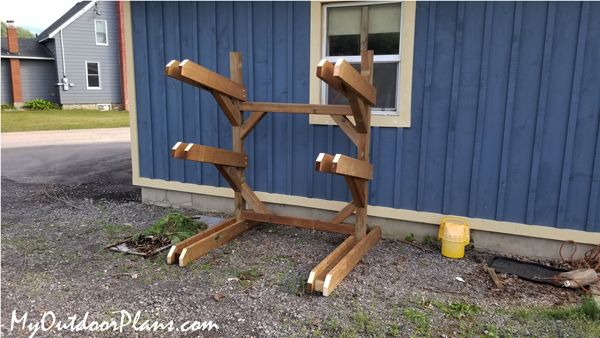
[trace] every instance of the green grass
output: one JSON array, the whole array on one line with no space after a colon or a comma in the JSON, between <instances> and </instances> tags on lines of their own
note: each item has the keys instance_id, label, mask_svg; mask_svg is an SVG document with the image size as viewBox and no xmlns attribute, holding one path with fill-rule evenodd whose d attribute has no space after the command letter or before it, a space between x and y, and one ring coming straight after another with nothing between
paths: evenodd
<instances>
[{"instance_id":1,"label":"green grass","mask_svg":"<svg viewBox=\"0 0 600 338\"><path fill-rule=\"evenodd\" d=\"M79 129L104 128L125 127L129 126L129 114L125 111L104 111L76 109L68 110L47 110L43 111L23 110L10 110L2 111L1 116L1 132L30 131Z\"/></svg>"}]
</instances>

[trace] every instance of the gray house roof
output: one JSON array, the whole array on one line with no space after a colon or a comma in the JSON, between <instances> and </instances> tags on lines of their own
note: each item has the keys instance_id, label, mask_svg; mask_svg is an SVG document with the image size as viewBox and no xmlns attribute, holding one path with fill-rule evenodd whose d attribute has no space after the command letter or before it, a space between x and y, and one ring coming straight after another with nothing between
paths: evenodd
<instances>
[{"instance_id":1,"label":"gray house roof","mask_svg":"<svg viewBox=\"0 0 600 338\"><path fill-rule=\"evenodd\" d=\"M42 32L38 36L38 41L42 42L47 39L52 37L55 32L63 26L67 26L70 21L77 16L81 15L81 12L85 11L86 7L91 4L92 1L81 1L76 4L69 10L57 20Z\"/></svg>"},{"instance_id":2,"label":"gray house roof","mask_svg":"<svg viewBox=\"0 0 600 338\"><path fill-rule=\"evenodd\" d=\"M54 57L45 45L38 43L36 38L18 38L20 53L9 53L8 47L7 38L1 38L1 58L10 58L33 59L46 59L53 60Z\"/></svg>"}]
</instances>

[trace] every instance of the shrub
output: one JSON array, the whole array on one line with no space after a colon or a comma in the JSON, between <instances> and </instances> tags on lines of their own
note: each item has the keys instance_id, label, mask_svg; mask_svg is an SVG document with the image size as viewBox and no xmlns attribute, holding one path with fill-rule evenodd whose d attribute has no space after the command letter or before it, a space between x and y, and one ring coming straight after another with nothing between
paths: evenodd
<instances>
[{"instance_id":1,"label":"shrub","mask_svg":"<svg viewBox=\"0 0 600 338\"><path fill-rule=\"evenodd\" d=\"M2 104L0 109L3 111L6 110L14 109L14 106L11 104Z\"/></svg>"},{"instance_id":2,"label":"shrub","mask_svg":"<svg viewBox=\"0 0 600 338\"><path fill-rule=\"evenodd\" d=\"M38 110L46 110L55 109L57 108L56 104L50 101L43 99L34 99L25 103L23 107L27 109Z\"/></svg>"}]
</instances>

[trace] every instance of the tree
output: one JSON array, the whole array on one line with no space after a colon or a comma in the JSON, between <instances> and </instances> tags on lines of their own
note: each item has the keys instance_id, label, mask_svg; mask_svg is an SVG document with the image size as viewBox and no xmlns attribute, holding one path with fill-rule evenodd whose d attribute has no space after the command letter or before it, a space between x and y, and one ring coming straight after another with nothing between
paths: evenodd
<instances>
[{"instance_id":1,"label":"tree","mask_svg":"<svg viewBox=\"0 0 600 338\"><path fill-rule=\"evenodd\" d=\"M35 34L24 28L20 27L16 27L17 31L17 36L20 38L34 38ZM7 29L8 25L4 22L2 20L1 25L1 37L7 37Z\"/></svg>"}]
</instances>

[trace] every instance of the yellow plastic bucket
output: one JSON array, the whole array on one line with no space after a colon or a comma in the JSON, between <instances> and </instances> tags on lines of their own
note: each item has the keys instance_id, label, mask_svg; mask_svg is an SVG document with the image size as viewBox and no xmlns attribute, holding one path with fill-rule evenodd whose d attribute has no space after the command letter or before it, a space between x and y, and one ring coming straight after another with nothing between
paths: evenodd
<instances>
[{"instance_id":1,"label":"yellow plastic bucket","mask_svg":"<svg viewBox=\"0 0 600 338\"><path fill-rule=\"evenodd\" d=\"M441 252L443 256L451 258L464 258L464 247L469 244L470 240L469 230L469 226L467 222L464 218L448 216L442 219L438 233L438 239L440 239L442 243L442 247Z\"/></svg>"}]
</instances>

